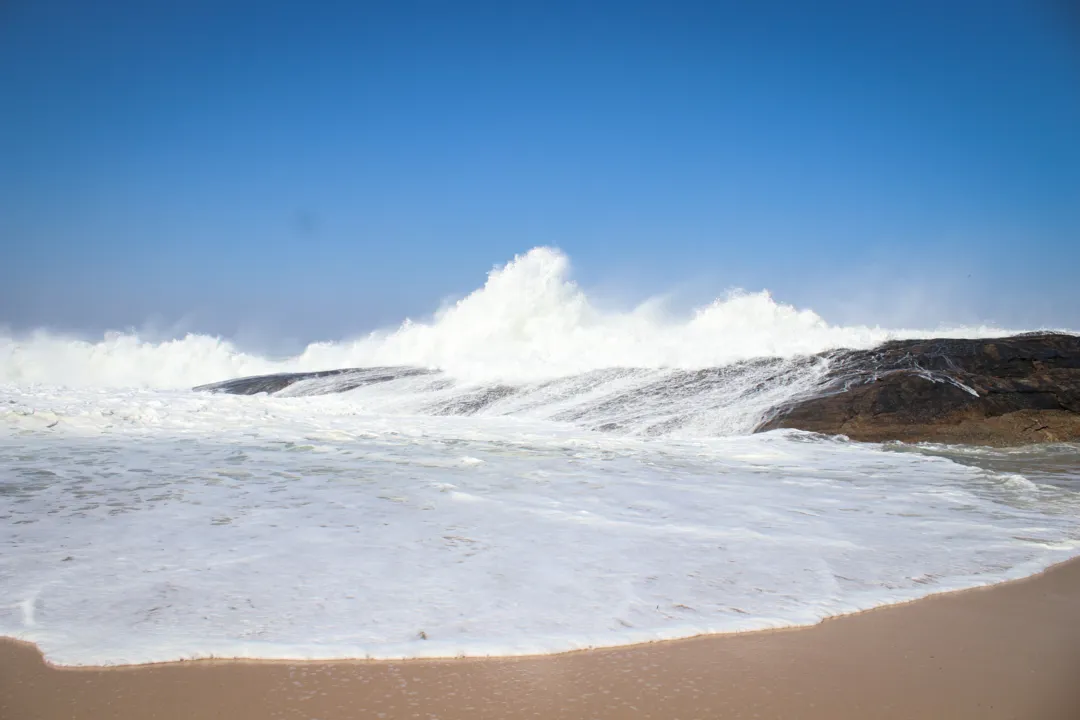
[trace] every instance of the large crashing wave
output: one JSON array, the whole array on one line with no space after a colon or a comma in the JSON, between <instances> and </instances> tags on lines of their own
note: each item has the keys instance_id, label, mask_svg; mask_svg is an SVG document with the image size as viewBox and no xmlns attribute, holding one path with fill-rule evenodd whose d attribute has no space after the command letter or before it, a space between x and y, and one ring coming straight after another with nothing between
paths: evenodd
<instances>
[{"instance_id":1,"label":"large crashing wave","mask_svg":"<svg viewBox=\"0 0 1080 720\"><path fill-rule=\"evenodd\" d=\"M406 366L441 370L458 381L480 383L539 381L613 368L698 370L723 367L742 360L766 357L793 358L836 348L867 348L895 338L935 336L969 337L1007 334L999 329L975 327L928 331L830 325L816 313L776 302L768 292L732 292L685 317L674 317L653 300L623 312L603 311L570 279L569 259L558 250L541 246L490 272L485 285L424 321L405 320L397 329L377 331L356 340L314 343L294 358L276 360L242 352L225 339L193 334L165 342L149 342L134 334L112 334L96 343L40 332L22 338L0 337L0 383L101 387L183 388L245 375L351 367Z\"/></svg>"}]
</instances>

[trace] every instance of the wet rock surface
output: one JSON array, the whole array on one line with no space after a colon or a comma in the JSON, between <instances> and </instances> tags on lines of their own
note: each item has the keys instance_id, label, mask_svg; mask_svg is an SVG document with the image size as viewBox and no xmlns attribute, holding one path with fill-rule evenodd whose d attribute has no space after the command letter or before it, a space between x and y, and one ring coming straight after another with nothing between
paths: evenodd
<instances>
[{"instance_id":1,"label":"wet rock surface","mask_svg":"<svg viewBox=\"0 0 1080 720\"><path fill-rule=\"evenodd\" d=\"M577 422L603 432L636 432L649 436L669 434L688 423L708 426L707 419L770 393L789 398L773 408L756 431L789 428L845 436L854 440L958 443L1001 446L1080 441L1080 336L1060 333L1036 333L996 339L897 340L870 350L839 350L798 359L760 358L715 368L675 371L652 378L648 371L618 370L582 375L554 396L584 395L604 382L640 371L647 380L552 415L552 419ZM198 387L198 391L250 395L262 393L285 396L326 395L423 375L441 376L437 370L402 366L346 369L240 378ZM544 391L544 383L518 386L499 384L461 387L458 393L432 397L422 411L435 415L471 415L487 411L508 398ZM793 397L782 390L816 368L827 368L824 377ZM450 377L426 387L430 392L455 386ZM753 430L753 418L740 432Z\"/></svg>"},{"instance_id":2,"label":"wet rock surface","mask_svg":"<svg viewBox=\"0 0 1080 720\"><path fill-rule=\"evenodd\" d=\"M283 373L238 378L194 387L193 391L242 395L255 395L260 393L275 394L286 390L299 383L306 383L306 395L331 394L345 392L360 387L387 382L404 377L427 374L431 371L418 368L384 367L373 368L352 368L307 372ZM320 385L317 381L326 381Z\"/></svg>"},{"instance_id":3,"label":"wet rock surface","mask_svg":"<svg viewBox=\"0 0 1080 720\"><path fill-rule=\"evenodd\" d=\"M786 428L845 435L854 440L961 443L1002 446L1036 443L1080 441L1080 336L1054 333L1037 333L997 339L963 340L908 340L891 342L869 351L846 351L830 354L831 369L824 385L811 395L795 399L776 410L757 431Z\"/></svg>"}]
</instances>

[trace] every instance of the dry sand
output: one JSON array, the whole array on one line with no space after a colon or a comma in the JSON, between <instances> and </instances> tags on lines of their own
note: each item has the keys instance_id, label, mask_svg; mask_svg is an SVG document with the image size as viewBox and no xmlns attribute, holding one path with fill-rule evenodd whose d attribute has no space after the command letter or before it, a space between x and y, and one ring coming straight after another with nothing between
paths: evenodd
<instances>
[{"instance_id":1,"label":"dry sand","mask_svg":"<svg viewBox=\"0 0 1080 720\"><path fill-rule=\"evenodd\" d=\"M0 641L0 719L9 720L196 718L295 718L329 720L340 718L439 718L443 720L490 718L647 718L674 720L700 718L871 719L886 718L1080 720L1080 558L1025 580L836 618L810 628L739 634L528 658L427 661L270 662L204 661L106 669L48 667L32 645Z\"/></svg>"}]
</instances>

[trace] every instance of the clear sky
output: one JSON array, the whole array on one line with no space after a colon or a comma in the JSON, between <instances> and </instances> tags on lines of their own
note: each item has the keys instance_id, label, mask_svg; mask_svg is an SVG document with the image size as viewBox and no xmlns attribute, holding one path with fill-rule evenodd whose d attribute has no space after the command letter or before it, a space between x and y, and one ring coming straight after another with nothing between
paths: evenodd
<instances>
[{"instance_id":1,"label":"clear sky","mask_svg":"<svg viewBox=\"0 0 1080 720\"><path fill-rule=\"evenodd\" d=\"M477 288L487 270L538 244L556 245L572 257L578 281L603 296L627 301L670 290L688 303L707 300L729 287L770 288L779 299L815 308L831 320L953 322L977 320L1080 327L1080 19L1064 0L777 2L306 2L7 0L0 4L0 325L100 332L151 323L231 335L336 338L430 312L445 298Z\"/></svg>"}]
</instances>

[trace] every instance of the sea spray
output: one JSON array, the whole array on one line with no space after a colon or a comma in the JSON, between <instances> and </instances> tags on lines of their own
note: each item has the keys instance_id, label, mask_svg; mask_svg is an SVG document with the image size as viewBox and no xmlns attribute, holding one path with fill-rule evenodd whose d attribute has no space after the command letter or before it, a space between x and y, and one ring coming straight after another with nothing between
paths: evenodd
<instances>
[{"instance_id":1,"label":"sea spray","mask_svg":"<svg viewBox=\"0 0 1080 720\"><path fill-rule=\"evenodd\" d=\"M732 292L683 318L666 314L652 301L623 312L601 311L571 279L569 259L557 250L540 246L491 271L484 285L459 301L436 312L429 320L405 320L397 329L376 331L358 339L313 343L295 357L274 360L242 352L227 340L195 334L163 342L144 341L136 334L113 334L95 343L41 332L0 339L0 383L61 385L71 387L182 388L241 376L276 372L393 365L439 369L459 380L472 382L525 381L556 378L614 367L696 369L724 366L741 360L765 357L790 358L836 348L869 348L893 338L938 336L969 337L1010 334L1005 330L983 327L909 330L862 326L832 326L814 312L776 301L768 292Z\"/></svg>"}]
</instances>

